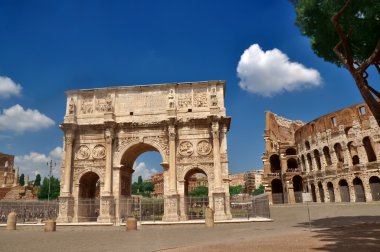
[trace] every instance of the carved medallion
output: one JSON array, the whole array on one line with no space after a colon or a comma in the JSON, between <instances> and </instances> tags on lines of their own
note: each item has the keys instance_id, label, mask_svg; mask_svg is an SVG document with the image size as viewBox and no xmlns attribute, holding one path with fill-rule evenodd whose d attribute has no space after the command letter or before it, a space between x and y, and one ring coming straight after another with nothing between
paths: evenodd
<instances>
[{"instance_id":1,"label":"carved medallion","mask_svg":"<svg viewBox=\"0 0 380 252\"><path fill-rule=\"evenodd\" d=\"M191 142L187 141L184 141L180 143L179 148L178 150L180 155L184 156L188 156L192 155L194 150L193 151L193 146Z\"/></svg>"},{"instance_id":2,"label":"carved medallion","mask_svg":"<svg viewBox=\"0 0 380 252\"><path fill-rule=\"evenodd\" d=\"M81 160L88 159L90 156L90 150L87 146L83 145L81 146L80 146L77 152L77 158Z\"/></svg>"},{"instance_id":3,"label":"carved medallion","mask_svg":"<svg viewBox=\"0 0 380 252\"><path fill-rule=\"evenodd\" d=\"M211 152L212 148L211 144L206 140L200 140L202 141L198 142L197 147L197 153L200 155L206 156L207 155Z\"/></svg>"},{"instance_id":4,"label":"carved medallion","mask_svg":"<svg viewBox=\"0 0 380 252\"><path fill-rule=\"evenodd\" d=\"M94 158L97 159L101 159L105 157L105 147L102 145L96 145L93 150L92 153Z\"/></svg>"}]
</instances>

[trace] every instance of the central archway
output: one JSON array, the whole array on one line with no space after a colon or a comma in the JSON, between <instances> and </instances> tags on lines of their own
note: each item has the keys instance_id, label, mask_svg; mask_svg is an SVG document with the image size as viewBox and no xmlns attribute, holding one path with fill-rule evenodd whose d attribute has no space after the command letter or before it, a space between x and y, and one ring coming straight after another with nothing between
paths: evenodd
<instances>
[{"instance_id":1,"label":"central archway","mask_svg":"<svg viewBox=\"0 0 380 252\"><path fill-rule=\"evenodd\" d=\"M114 186L114 190L117 194L116 197L119 202L116 207L116 217L124 220L129 216L141 215L140 218L144 220L154 220L163 215L163 201L162 197L165 193L165 171L157 175L155 180L160 182L159 186L163 186L161 196L156 199L152 199L151 195L154 191L154 184L150 181L151 177L150 175L155 175L149 173L149 169L145 166L145 162L135 162L142 156L150 152L156 152L161 159L155 166L156 167L163 165L163 159L162 152L157 147L150 143L144 142L135 142L126 148L120 160L119 179L119 183ZM136 169L139 174L135 175ZM133 181L134 176L136 181Z\"/></svg>"}]
</instances>

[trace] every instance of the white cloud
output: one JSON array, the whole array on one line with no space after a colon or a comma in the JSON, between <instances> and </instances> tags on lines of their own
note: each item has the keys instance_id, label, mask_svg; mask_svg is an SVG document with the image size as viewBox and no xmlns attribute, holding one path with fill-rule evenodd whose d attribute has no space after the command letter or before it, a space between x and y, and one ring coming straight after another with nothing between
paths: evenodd
<instances>
[{"instance_id":1,"label":"white cloud","mask_svg":"<svg viewBox=\"0 0 380 252\"><path fill-rule=\"evenodd\" d=\"M158 172L157 170L153 168L151 169L147 168L145 162L141 162L137 164L135 161L133 168L135 170L133 174L133 179L132 177L133 182L136 182L139 176L142 176L143 180L149 179L150 177Z\"/></svg>"},{"instance_id":2,"label":"white cloud","mask_svg":"<svg viewBox=\"0 0 380 252\"><path fill-rule=\"evenodd\" d=\"M291 91L302 88L315 86L319 86L322 82L321 77L318 71L314 69L308 68L299 63L289 61L288 56L276 48L272 50L263 51L258 44L253 44L242 53L237 69L237 74L240 79L239 86L244 90L265 96L272 96L275 94L285 91Z\"/></svg>"},{"instance_id":3,"label":"white cloud","mask_svg":"<svg viewBox=\"0 0 380 252\"><path fill-rule=\"evenodd\" d=\"M50 157L56 160L61 160L62 158L63 149L60 147L56 147L56 148L52 150L49 154Z\"/></svg>"},{"instance_id":4,"label":"white cloud","mask_svg":"<svg viewBox=\"0 0 380 252\"><path fill-rule=\"evenodd\" d=\"M12 95L20 95L22 89L21 85L18 84L8 77L4 76L0 76L0 98L7 98L11 96Z\"/></svg>"},{"instance_id":5,"label":"white cloud","mask_svg":"<svg viewBox=\"0 0 380 252\"><path fill-rule=\"evenodd\" d=\"M8 130L13 131L18 133L22 133L26 131L36 131L44 128L48 128L56 123L51 119L37 110L28 109L24 110L24 108L18 104L17 104L7 109L3 109L3 114L0 114L0 130Z\"/></svg>"},{"instance_id":6,"label":"white cloud","mask_svg":"<svg viewBox=\"0 0 380 252\"><path fill-rule=\"evenodd\" d=\"M35 176L39 174L43 177L47 177L49 174L49 166L46 164L52 160L53 160L52 176L56 177L60 177L60 171L62 155L58 153L62 153L62 147L56 147L47 155L41 153L35 152L31 152L27 155L15 156L15 166L20 168L20 174L23 173L29 176L30 180L34 180Z\"/></svg>"}]
</instances>

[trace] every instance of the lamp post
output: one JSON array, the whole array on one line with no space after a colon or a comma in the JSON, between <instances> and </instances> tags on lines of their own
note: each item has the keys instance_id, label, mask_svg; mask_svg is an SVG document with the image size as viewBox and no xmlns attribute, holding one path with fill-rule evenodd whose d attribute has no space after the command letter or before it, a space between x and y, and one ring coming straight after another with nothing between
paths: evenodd
<instances>
[{"instance_id":1,"label":"lamp post","mask_svg":"<svg viewBox=\"0 0 380 252\"><path fill-rule=\"evenodd\" d=\"M51 176L53 165L53 160L50 160L50 162L47 162L47 166L49 167L49 174L48 189L48 204L50 200L50 196L51 182ZM56 167L56 162L54 162L54 167Z\"/></svg>"}]
</instances>

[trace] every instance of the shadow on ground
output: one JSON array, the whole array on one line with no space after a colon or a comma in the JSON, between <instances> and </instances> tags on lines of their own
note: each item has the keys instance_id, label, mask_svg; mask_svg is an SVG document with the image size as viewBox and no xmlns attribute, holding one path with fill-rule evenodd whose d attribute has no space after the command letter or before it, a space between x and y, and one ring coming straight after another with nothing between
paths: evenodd
<instances>
[{"instance_id":1,"label":"shadow on ground","mask_svg":"<svg viewBox=\"0 0 380 252\"><path fill-rule=\"evenodd\" d=\"M359 252L364 251L369 252L376 251L380 251L380 216L344 216L340 217L336 217L319 219L311 221L311 230L314 235L313 236L318 239L324 244L322 247L314 248L314 250L325 251L350 251ZM309 228L309 222L299 223L298 227Z\"/></svg>"}]
</instances>

